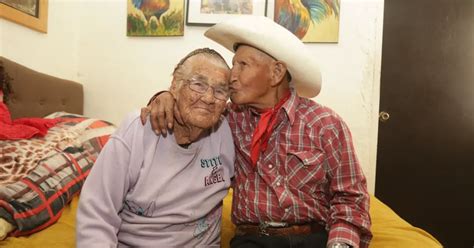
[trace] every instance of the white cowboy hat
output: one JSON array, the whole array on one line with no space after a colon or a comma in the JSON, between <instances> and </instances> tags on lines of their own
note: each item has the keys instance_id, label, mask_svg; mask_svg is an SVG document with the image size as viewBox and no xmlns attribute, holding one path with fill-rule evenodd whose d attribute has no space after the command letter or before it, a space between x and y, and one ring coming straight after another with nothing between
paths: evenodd
<instances>
[{"instance_id":1,"label":"white cowboy hat","mask_svg":"<svg viewBox=\"0 0 474 248\"><path fill-rule=\"evenodd\" d=\"M236 45L243 44L249 45L256 48L285 63L292 78L292 82L299 95L305 97L314 97L318 95L320 91L322 82L320 70L311 53L303 43L294 35L288 30L266 17L260 16L249 15L235 18L217 24L208 29L204 35L218 43L233 52L235 52Z\"/></svg>"}]
</instances>

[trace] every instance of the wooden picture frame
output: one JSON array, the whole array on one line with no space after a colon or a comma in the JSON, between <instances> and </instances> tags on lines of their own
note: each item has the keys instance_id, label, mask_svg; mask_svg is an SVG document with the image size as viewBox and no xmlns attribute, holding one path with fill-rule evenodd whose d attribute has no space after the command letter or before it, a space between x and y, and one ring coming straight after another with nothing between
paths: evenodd
<instances>
[{"instance_id":1,"label":"wooden picture frame","mask_svg":"<svg viewBox=\"0 0 474 248\"><path fill-rule=\"evenodd\" d=\"M27 27L43 33L47 33L48 13L48 0L38 0L38 3L36 16L31 15L10 6L4 3L0 2L0 17L5 19Z\"/></svg>"},{"instance_id":2,"label":"wooden picture frame","mask_svg":"<svg viewBox=\"0 0 474 248\"><path fill-rule=\"evenodd\" d=\"M225 6L223 0L187 0L186 24L189 26L211 26L222 21L241 15L255 15L266 16L267 0L233 0L225 1L226 4L235 3L232 5ZM215 3L221 3L218 10L210 6L216 6ZM247 3L244 7L240 6L242 3Z\"/></svg>"}]
</instances>

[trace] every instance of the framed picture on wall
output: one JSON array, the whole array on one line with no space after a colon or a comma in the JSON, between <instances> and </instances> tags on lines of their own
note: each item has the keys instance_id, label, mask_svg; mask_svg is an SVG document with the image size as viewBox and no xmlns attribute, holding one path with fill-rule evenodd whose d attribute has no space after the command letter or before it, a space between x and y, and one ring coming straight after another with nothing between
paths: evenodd
<instances>
[{"instance_id":1,"label":"framed picture on wall","mask_svg":"<svg viewBox=\"0 0 474 248\"><path fill-rule=\"evenodd\" d=\"M304 42L308 43L323 42L338 42L339 34L340 1L341 0L311 0L311 4L304 4L300 1L282 0L275 0L274 17L274 21L278 23L292 32Z\"/></svg>"},{"instance_id":2,"label":"framed picture on wall","mask_svg":"<svg viewBox=\"0 0 474 248\"><path fill-rule=\"evenodd\" d=\"M0 0L0 17L5 19L27 27L36 30L40 32L47 33L48 7L48 0Z\"/></svg>"},{"instance_id":3,"label":"framed picture on wall","mask_svg":"<svg viewBox=\"0 0 474 248\"><path fill-rule=\"evenodd\" d=\"M127 36L184 36L184 0L171 0L167 1L161 0L127 0Z\"/></svg>"},{"instance_id":4,"label":"framed picture on wall","mask_svg":"<svg viewBox=\"0 0 474 248\"><path fill-rule=\"evenodd\" d=\"M267 0L187 0L187 13L186 24L192 26L210 26L227 19L242 15L255 15L266 16L266 12Z\"/></svg>"}]
</instances>

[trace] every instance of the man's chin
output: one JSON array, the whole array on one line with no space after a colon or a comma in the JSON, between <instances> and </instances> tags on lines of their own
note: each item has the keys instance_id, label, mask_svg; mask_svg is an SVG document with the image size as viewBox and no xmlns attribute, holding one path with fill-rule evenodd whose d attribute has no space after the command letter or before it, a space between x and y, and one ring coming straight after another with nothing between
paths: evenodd
<instances>
[{"instance_id":1,"label":"man's chin","mask_svg":"<svg viewBox=\"0 0 474 248\"><path fill-rule=\"evenodd\" d=\"M232 102L233 103L239 105L245 104L245 102L243 98L236 93L234 93L230 95L230 99Z\"/></svg>"}]
</instances>

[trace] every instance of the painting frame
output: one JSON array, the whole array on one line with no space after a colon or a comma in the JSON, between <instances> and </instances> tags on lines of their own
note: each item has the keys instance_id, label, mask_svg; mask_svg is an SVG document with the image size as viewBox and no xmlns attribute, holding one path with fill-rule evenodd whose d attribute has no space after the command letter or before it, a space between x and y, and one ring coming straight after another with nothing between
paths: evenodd
<instances>
[{"instance_id":1,"label":"painting frame","mask_svg":"<svg viewBox=\"0 0 474 248\"><path fill-rule=\"evenodd\" d=\"M3 3L0 3L0 18L2 18L16 23L32 29L43 33L47 33L48 25L48 0L38 0L38 16L36 17L23 12L19 10L9 6Z\"/></svg>"},{"instance_id":2,"label":"painting frame","mask_svg":"<svg viewBox=\"0 0 474 248\"><path fill-rule=\"evenodd\" d=\"M201 0L187 0L186 10L186 25L191 26L211 26L222 21L244 14L208 14L200 12L201 6ZM255 10L251 15L267 16L267 0L249 0L252 1L252 10Z\"/></svg>"}]
</instances>

